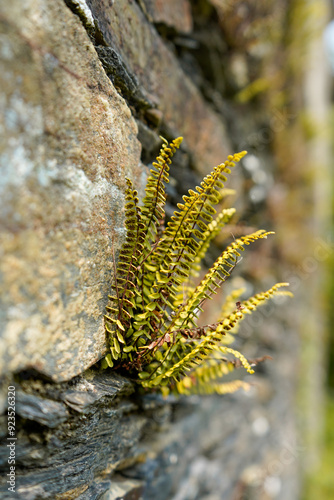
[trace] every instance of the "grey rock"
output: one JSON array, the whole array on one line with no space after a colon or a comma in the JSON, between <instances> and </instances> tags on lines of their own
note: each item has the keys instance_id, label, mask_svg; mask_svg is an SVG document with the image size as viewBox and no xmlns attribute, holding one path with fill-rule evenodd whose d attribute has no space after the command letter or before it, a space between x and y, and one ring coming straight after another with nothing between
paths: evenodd
<instances>
[{"instance_id":1,"label":"grey rock","mask_svg":"<svg viewBox=\"0 0 334 500\"><path fill-rule=\"evenodd\" d=\"M117 51L110 47L95 46L97 53L108 76L112 81L115 86L129 102L134 104L141 109L150 108L154 105L145 94L137 79L134 74L131 74L121 56Z\"/></svg>"},{"instance_id":2,"label":"grey rock","mask_svg":"<svg viewBox=\"0 0 334 500\"><path fill-rule=\"evenodd\" d=\"M1 135L0 159L1 181L0 241L1 245L0 288L2 297L0 309L0 375L32 368L56 380L70 379L98 361L107 350L103 318L112 279L112 245L116 252L124 237L124 201L125 177L129 176L138 184L143 171L140 162L140 145L136 138L137 126L126 103L117 93L102 67L92 43L78 17L71 12L61 0L29 0L25 3L15 0L0 5L0 27L4 50L0 51L1 79L0 125Z\"/></svg>"},{"instance_id":3,"label":"grey rock","mask_svg":"<svg viewBox=\"0 0 334 500\"><path fill-rule=\"evenodd\" d=\"M54 428L68 419L69 415L64 404L50 400L46 400L40 397L34 395L26 394L19 390L16 394L17 398L16 409L17 414L23 418L35 421L50 428Z\"/></svg>"}]
</instances>

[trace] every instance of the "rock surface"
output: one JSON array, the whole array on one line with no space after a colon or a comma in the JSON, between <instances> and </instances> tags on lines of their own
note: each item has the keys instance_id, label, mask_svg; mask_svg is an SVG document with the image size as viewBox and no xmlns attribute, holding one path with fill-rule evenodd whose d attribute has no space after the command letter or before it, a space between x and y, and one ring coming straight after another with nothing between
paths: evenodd
<instances>
[{"instance_id":1,"label":"rock surface","mask_svg":"<svg viewBox=\"0 0 334 500\"><path fill-rule=\"evenodd\" d=\"M2 383L0 429L1 498L12 498L5 481L8 470L7 387L16 387L16 497L20 499L189 500L293 500L299 499L300 461L309 451L299 445L296 437L295 400L300 352L298 325L308 323L312 346L319 308L312 299L318 295L313 279L323 261L313 252L317 267L307 270L310 254L309 223L311 167L305 175L306 149L298 116L304 113L293 79L303 64L296 46L284 47L301 24L302 12L292 9L287 26L285 9L300 1L268 2L206 0L192 1L124 0L14 0L0 3L0 186L1 192L0 235L1 240L0 373ZM241 277L235 277L236 288L246 284L249 293L270 287L275 281L289 280L296 297L291 304L274 304L245 322L237 345L249 358L270 354L274 360L258 367L252 391L228 397L165 401L153 394L138 395L131 382L111 372L101 373L95 364L106 352L103 316L112 278L112 246L117 253L124 236L124 200L125 176L131 176L142 195L148 166L160 147L159 133L170 139L182 134L186 138L172 165L166 210L169 217L178 201L233 150L249 149L249 154L231 177L232 185L238 187L240 221L227 229L233 237L245 233L245 225L277 230L277 238L249 252L239 266ZM306 365L305 391L320 387L318 372ZM225 245L226 235L221 235L204 262L209 267ZM314 421L320 414L310 402L306 413ZM313 322L300 306L307 295ZM206 313L207 324L218 307L212 301ZM307 237L300 238L302 225Z\"/></svg>"},{"instance_id":2,"label":"rock surface","mask_svg":"<svg viewBox=\"0 0 334 500\"><path fill-rule=\"evenodd\" d=\"M175 54L163 41L156 30L149 23L135 1L115 2L111 7L106 0L87 0L88 4L98 27L103 43L117 52L130 72L141 85L149 103L161 112L163 122L173 136L182 135L193 156L194 162L198 171L203 175L215 165L222 162L231 152L231 148L223 118L218 116L205 101L193 82L181 69Z\"/></svg>"},{"instance_id":3,"label":"rock surface","mask_svg":"<svg viewBox=\"0 0 334 500\"><path fill-rule=\"evenodd\" d=\"M125 176L138 180L142 174L140 163L140 145L136 138L137 126L126 103L117 93L103 70L93 46L80 21L61 0L29 0L24 4L15 0L1 5L0 23L1 27L1 147L0 151L1 193L1 316L0 373L13 372L30 366L56 380L69 379L97 361L105 353L106 346L103 322L103 313L111 281L112 243L116 251L125 234L123 213Z\"/></svg>"},{"instance_id":4,"label":"rock surface","mask_svg":"<svg viewBox=\"0 0 334 500\"><path fill-rule=\"evenodd\" d=\"M189 0L173 0L168 2L164 2L160 0L140 0L140 4L149 21L156 24L161 23L176 30L181 33L191 33L193 27L193 23L191 9L191 5Z\"/></svg>"},{"instance_id":5,"label":"rock surface","mask_svg":"<svg viewBox=\"0 0 334 500\"><path fill-rule=\"evenodd\" d=\"M223 398L217 397L176 399L171 397L165 400L154 394L141 395L133 392L134 388L130 382L119 376L91 369L69 382L57 383L46 382L31 373L10 382L16 389L16 496L18 500L34 500L46 498L91 500L101 498L105 500L127 499L132 500L199 500L213 493L217 499L230 499L241 490L260 495L264 479L268 480L277 473L282 477L296 472L297 460L302 450L295 441L288 412L289 399L279 408L281 396L273 391L274 372L268 366L264 376L258 375L254 380L255 386L248 398L242 393ZM14 498L7 488L6 480L8 452L7 441L3 440L0 450L0 496L5 500ZM282 500L295 500L290 490L296 489L296 476L289 490L282 488ZM5 418L0 421L0 434L3 438L7 433L7 423ZM270 413L271 404L280 418L275 421ZM284 434L280 428L284 422Z\"/></svg>"}]
</instances>

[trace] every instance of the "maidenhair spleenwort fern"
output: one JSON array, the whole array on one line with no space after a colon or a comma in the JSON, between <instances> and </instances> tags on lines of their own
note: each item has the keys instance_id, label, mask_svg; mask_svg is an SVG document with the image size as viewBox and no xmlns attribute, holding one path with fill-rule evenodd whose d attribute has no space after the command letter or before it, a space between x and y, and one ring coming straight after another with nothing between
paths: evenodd
<instances>
[{"instance_id":1,"label":"maidenhair spleenwort fern","mask_svg":"<svg viewBox=\"0 0 334 500\"><path fill-rule=\"evenodd\" d=\"M228 393L249 385L241 381L221 382L221 378L236 367L242 366L250 373L254 373L251 365L241 353L227 346L242 319L266 300L278 294L291 294L280 289L288 283L278 283L270 289L243 302L235 302L243 290L235 291L227 298L217 322L210 324L198 326L198 317L206 300L211 299L233 271L245 246L272 233L261 230L234 240L221 254L203 278L198 282L201 261L205 255L211 241L232 218L235 209L223 209L218 215L214 207L221 201L226 176L247 152L230 155L227 160L213 169L195 190L190 190L165 227L165 185L169 180L169 169L174 153L183 140L179 137L170 143L163 139L163 144L149 176L143 201L140 206L137 192L128 178L127 183L125 213L127 234L125 242L119 253L117 267L113 255L115 280L105 319L105 326L110 345L110 352L102 362L102 366L126 369L135 380L145 388L160 389L165 395L171 392L185 394Z\"/></svg>"}]
</instances>

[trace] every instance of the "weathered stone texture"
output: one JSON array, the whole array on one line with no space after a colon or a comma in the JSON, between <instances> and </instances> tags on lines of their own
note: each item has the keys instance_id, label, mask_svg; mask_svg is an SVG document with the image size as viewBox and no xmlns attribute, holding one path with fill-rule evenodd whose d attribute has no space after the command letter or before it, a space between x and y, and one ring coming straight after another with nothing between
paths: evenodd
<instances>
[{"instance_id":1,"label":"weathered stone texture","mask_svg":"<svg viewBox=\"0 0 334 500\"><path fill-rule=\"evenodd\" d=\"M136 138L137 127L125 102L116 92L101 66L94 49L80 21L60 0L19 2L1 3L1 139L0 153L1 169L1 344L0 349L1 373L33 367L57 380L70 378L98 360L106 349L103 322L103 312L111 280L111 245L117 248L124 235L123 211L125 175L136 179L142 174L139 165L140 146Z\"/></svg>"},{"instance_id":2,"label":"weathered stone texture","mask_svg":"<svg viewBox=\"0 0 334 500\"><path fill-rule=\"evenodd\" d=\"M179 33L191 33L193 26L191 10L191 6L189 0L173 0L165 3L163 0L140 0L140 4L148 18L150 22L157 23L162 23L177 30Z\"/></svg>"},{"instance_id":3,"label":"weathered stone texture","mask_svg":"<svg viewBox=\"0 0 334 500\"><path fill-rule=\"evenodd\" d=\"M303 141L295 110L291 114L290 101L301 110L293 94L284 101L284 93L293 79L293 62L279 46L289 38L285 9L292 1L213 0L161 2L157 0L13 0L0 3L0 136L1 242L0 373L5 385L14 384L17 391L17 499L140 500L296 500L299 496L299 461L308 452L297 444L294 412L299 320L304 316L298 286L311 298L304 276L296 283L294 271L282 272L288 258L296 267L309 249L302 249L295 223L307 225L305 199L309 199L303 175ZM124 200L125 176L131 177L140 191L144 188L146 172L142 162L150 164L160 144L159 133L170 139L180 134L186 138L172 165L166 210L168 217L183 194L233 150L248 149L250 153L229 180L238 185L245 216L228 230L235 236L245 233L244 220L252 226L278 230L278 243L273 254L273 240L249 252L239 267L241 274L259 284L257 291L283 279L291 282L296 300L275 310L274 302L243 322L239 343L250 358L272 353L274 360L258 367L251 393L222 398L195 398L163 401L155 394L138 395L130 382L109 371L101 373L96 366L87 371L106 351L103 316L112 277L112 244L117 251L124 236ZM8 468L6 398L0 393L0 435L5 441L0 447L0 498L11 498L4 481ZM204 262L210 266L227 240L222 236ZM203 322L210 323L215 307L212 300ZM280 132L280 148L274 158L272 146ZM286 169L282 177L277 168L277 162ZM292 72L285 76L285 62Z\"/></svg>"},{"instance_id":4,"label":"weathered stone texture","mask_svg":"<svg viewBox=\"0 0 334 500\"><path fill-rule=\"evenodd\" d=\"M149 101L162 113L162 121L173 136L184 135L185 142L192 154L196 168L200 173L204 174L215 165L221 163L232 151L223 120L212 110L190 78L182 70L174 53L169 49L153 26L149 24L146 18L135 1L115 2L111 7L107 0L89 0L88 3L101 34L103 35L103 42L118 53L123 59L126 66L135 77L145 92Z\"/></svg>"},{"instance_id":5,"label":"weathered stone texture","mask_svg":"<svg viewBox=\"0 0 334 500\"><path fill-rule=\"evenodd\" d=\"M94 500L98 498L105 500L197 500L209 497L231 500L242 490L255 499L272 497L262 497L263 482L279 470L280 477L296 473L297 459L302 450L294 439L294 431L287 413L290 391L282 384L287 400L281 405L281 395L273 389L273 372L268 364L265 376L258 375L254 380L255 385L249 398L242 394L225 397L194 397L177 400L172 397L165 400L154 394L141 395L133 393L133 386L125 379L105 371L89 370L72 381L53 384L28 376L16 382L17 396L16 499L21 500L37 500L43 498ZM0 496L5 500L13 499L6 486L6 478L8 450L5 441L0 447ZM290 493L296 486L296 477L292 476L292 485L275 498L279 500L296 500ZM6 436L6 419L0 420L0 436ZM269 410L271 406L280 418L274 420ZM291 370L291 364L286 364L284 369Z\"/></svg>"}]
</instances>

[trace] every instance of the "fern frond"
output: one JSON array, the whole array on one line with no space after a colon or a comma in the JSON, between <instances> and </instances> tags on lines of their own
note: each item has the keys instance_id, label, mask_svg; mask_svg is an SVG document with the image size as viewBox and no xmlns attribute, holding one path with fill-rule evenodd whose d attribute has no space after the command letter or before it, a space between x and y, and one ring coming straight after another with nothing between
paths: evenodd
<instances>
[{"instance_id":1,"label":"fern frond","mask_svg":"<svg viewBox=\"0 0 334 500\"><path fill-rule=\"evenodd\" d=\"M182 327L186 328L190 325L196 325L196 316L202 305L206 299L211 299L216 290L231 273L231 269L235 267L237 260L237 256L241 256L239 252L244 250L244 245L247 245L258 239L266 238L273 232L267 232L263 230L259 230L249 235L244 236L232 242L226 249L209 270L186 303L180 307L173 317L173 319L169 327L169 331ZM165 358L165 372L161 374L161 370L157 370L147 383L154 385L167 377L175 376L169 370L174 368L176 375L189 369L188 362L199 356L202 360L206 353L206 349L212 350L212 345L222 341L223 336L237 324L238 318L243 315L238 313L225 319L223 323L218 325L213 334L206 335L199 348L197 346L191 351L186 354L183 359L173 364L172 347L170 347ZM176 338L177 342L180 342L180 333ZM202 346L205 351L200 351ZM209 342L210 347L206 346Z\"/></svg>"},{"instance_id":2,"label":"fern frond","mask_svg":"<svg viewBox=\"0 0 334 500\"><path fill-rule=\"evenodd\" d=\"M222 200L226 197L231 195L235 195L236 194L236 190L235 189L227 188L224 187L224 188L220 190L220 200Z\"/></svg>"},{"instance_id":3,"label":"fern frond","mask_svg":"<svg viewBox=\"0 0 334 500\"><path fill-rule=\"evenodd\" d=\"M199 394L219 394L217 395L231 394L235 392L240 389L244 389L246 391L250 390L251 384L241 380L235 380L230 382L220 383L207 384L204 386L199 388Z\"/></svg>"},{"instance_id":4,"label":"fern frond","mask_svg":"<svg viewBox=\"0 0 334 500\"><path fill-rule=\"evenodd\" d=\"M217 350L219 350L222 354L228 353L232 354L235 358L239 360L241 364L246 370L249 374L253 374L254 370L252 369L250 364L243 354L236 350L225 346L217 346Z\"/></svg>"},{"instance_id":5,"label":"fern frond","mask_svg":"<svg viewBox=\"0 0 334 500\"><path fill-rule=\"evenodd\" d=\"M213 169L194 190L190 190L164 229L166 195L164 186L169 180L169 169L173 155L183 139L179 137L169 144L164 140L159 154L150 171L143 201L139 207L138 194L128 178L125 196L125 224L127 232L125 241L119 254L117 266L114 254L113 261L115 279L105 317L105 324L110 346L110 352L102 363L104 367L116 365L138 374L138 382L144 387L160 388L165 395L170 390L182 393L227 393L249 385L243 382L235 381L222 384L214 381L238 366L243 366L249 373L253 372L250 364L240 352L228 347L224 341L230 331L235 332L237 326L244 317L273 295L290 293L279 290L287 284L281 282L268 290L234 306L233 301L240 297L241 291L234 291L228 298L219 320L209 325L198 326L197 317L205 301L217 293L217 289L229 277L239 261L241 253L245 246L272 233L261 230L239 238L230 243L199 283L193 284L200 268L200 263L207 251L209 244L234 215L234 209L223 209L217 216L215 207L229 192L224 186L226 176L246 152L242 152L228 157L227 161ZM225 355L233 355L235 359L231 360Z\"/></svg>"},{"instance_id":6,"label":"fern frond","mask_svg":"<svg viewBox=\"0 0 334 500\"><path fill-rule=\"evenodd\" d=\"M235 364L226 358L217 356L213 359L210 357L198 366L191 370L190 374L182 378L176 385L177 390L180 392L180 388L185 385L189 384L189 379L193 380L193 387L200 386L205 386L214 380L219 379L235 369ZM215 355L222 353L232 353L239 361L241 366L242 366L252 375L254 372L246 358L239 352L235 350L219 346L218 345L216 351L220 351Z\"/></svg>"},{"instance_id":7,"label":"fern frond","mask_svg":"<svg viewBox=\"0 0 334 500\"><path fill-rule=\"evenodd\" d=\"M223 187L226 180L225 174L230 173L231 169L247 152L242 152L229 157L226 162L214 168L212 172L204 178L200 186L196 187L196 191L189 190L189 196L183 196L184 204L178 204L179 211L175 212L168 224L163 237L152 254L149 262L156 270L156 280L154 291L160 293L165 287L169 285L170 302L175 306L180 298L181 285L189 279L192 267L197 254L201 251L201 245L217 226L213 225L210 231L207 223L216 212L213 206L219 202L219 190ZM224 224L226 219L231 213L227 211L216 224ZM178 313L173 319L171 327L180 324L180 316ZM191 316L188 321L194 321ZM204 246L201 253L206 251Z\"/></svg>"},{"instance_id":8,"label":"fern frond","mask_svg":"<svg viewBox=\"0 0 334 500\"><path fill-rule=\"evenodd\" d=\"M220 314L218 318L218 322L222 322L225 318L235 310L237 305L240 298L245 292L247 288L240 288L232 291L226 298L221 309ZM234 335L238 332L239 327L239 323L237 323L234 328L227 332L222 341L223 345L229 345L235 341Z\"/></svg>"},{"instance_id":9,"label":"fern frond","mask_svg":"<svg viewBox=\"0 0 334 500\"><path fill-rule=\"evenodd\" d=\"M226 180L225 174L230 173L230 169L244 156L245 152L232 156L224 163L216 167L209 175L205 177L200 186L196 187L196 191L189 190L189 195L183 197L184 204L178 204L179 211L175 211L173 216L169 222L165 231L163 239L158 245L152 256L152 260L156 263L161 270L162 276L168 278L172 276L174 272L178 273L179 283L185 281L189 276L189 268L182 273L182 265L192 264L202 243L206 238L205 234L208 230L207 223L216 212L213 206L219 202L219 191ZM161 280L162 286L165 280Z\"/></svg>"},{"instance_id":10,"label":"fern frond","mask_svg":"<svg viewBox=\"0 0 334 500\"><path fill-rule=\"evenodd\" d=\"M229 326L233 324L235 327L235 319L239 324L242 319L244 319L246 314L250 314L258 308L259 306L264 304L266 300L268 300L276 296L286 296L293 297L293 295L290 291L284 290L280 288L289 286L289 283L284 282L282 283L277 283L267 291L259 293L242 302L239 307L226 316L224 320L221 316L220 320L223 326Z\"/></svg>"},{"instance_id":11,"label":"fern frond","mask_svg":"<svg viewBox=\"0 0 334 500\"><path fill-rule=\"evenodd\" d=\"M164 313L160 316L162 309L163 295L156 296L153 303L150 295L155 292L154 286L158 269L152 257L156 245L161 241L160 234L165 216L164 206L166 201L165 188L164 184L169 182L169 170L173 155L180 146L183 138L179 137L168 144L167 140L162 138L163 142L160 152L150 171L150 175L148 178L145 192L146 192L140 212L141 231L139 237L142 246L142 250L137 269L138 275L137 285L141 295L141 300L137 300L137 306L140 310L134 325L135 330L139 331L145 328L154 332L154 327L152 324L162 321L160 327L162 326Z\"/></svg>"},{"instance_id":12,"label":"fern frond","mask_svg":"<svg viewBox=\"0 0 334 500\"><path fill-rule=\"evenodd\" d=\"M204 234L204 240L200 244L195 256L194 261L199 264L205 256L208 249L212 240L219 234L224 226L230 222L235 212L235 208L229 208L227 209L223 209L219 214L216 219L213 220L208 224L207 229Z\"/></svg>"},{"instance_id":13,"label":"fern frond","mask_svg":"<svg viewBox=\"0 0 334 500\"><path fill-rule=\"evenodd\" d=\"M163 144L150 172L145 189L146 195L143 200L143 205L141 208L141 221L144 226L143 237L144 238L143 245L148 237L148 243L153 244L156 238L157 228L165 217L165 213L164 208L166 199L164 183L169 183L169 166L172 162L172 158L176 151L180 146L183 139L182 137L178 137L169 144L166 139L162 138Z\"/></svg>"},{"instance_id":14,"label":"fern frond","mask_svg":"<svg viewBox=\"0 0 334 500\"><path fill-rule=\"evenodd\" d=\"M216 219L213 219L211 215L206 214L206 221L208 222L206 230L204 234L204 240L199 241L199 245L191 259L189 259L190 263L189 268L189 276L187 282L183 282L178 288L176 295L176 299L173 304L174 308L176 308L185 302L185 299L191 295L195 289L194 280L199 276L202 262L206 254L210 244L221 231L226 224L229 223L235 212L235 208L230 208L228 209L223 209L219 214Z\"/></svg>"},{"instance_id":15,"label":"fern frond","mask_svg":"<svg viewBox=\"0 0 334 500\"><path fill-rule=\"evenodd\" d=\"M152 387L158 384L162 383L168 379L178 380L178 377L183 376L185 372L193 369L199 361L201 362L209 356L214 350L218 349L222 352L230 352L239 359L247 370L251 369L246 359L241 354L234 350L225 346L220 345L225 332L231 330L243 318L245 314L249 313L256 308L259 304L277 294L282 294L281 287L288 286L288 283L278 283L265 292L259 293L244 303L248 305L244 309L235 311L229 315L212 331L206 334L197 345L196 345L181 359L163 372L157 370L156 374L142 384L148 387ZM285 294L290 294L290 292L282 292Z\"/></svg>"},{"instance_id":16,"label":"fern frond","mask_svg":"<svg viewBox=\"0 0 334 500\"><path fill-rule=\"evenodd\" d=\"M273 232L267 232L263 230L259 230L249 235L244 236L232 242L222 253L218 258L202 280L197 286L188 300L179 310L176 317L184 317L184 322L192 320L197 313L198 307L201 307L203 303L206 299L211 299L217 288L229 277L237 262L237 258L241 256L240 252L244 250L244 246L249 244L259 239L266 239L268 235L273 234Z\"/></svg>"},{"instance_id":17,"label":"fern frond","mask_svg":"<svg viewBox=\"0 0 334 500\"><path fill-rule=\"evenodd\" d=\"M112 287L115 293L109 296L109 304L106 309L108 313L105 317L105 325L107 333L109 337L111 351L113 356L117 360L121 355L122 349L121 345L125 344L124 335L124 331L129 328L133 317L133 311L136 307L135 298L137 291L137 272L138 261L143 250L143 246L140 238L141 222L140 210L138 206L138 192L134 189L130 179L126 179L127 186L125 194L125 226L127 231L125 241L119 254L117 270L115 266L115 255L113 255L114 274L116 278L115 283Z\"/></svg>"},{"instance_id":18,"label":"fern frond","mask_svg":"<svg viewBox=\"0 0 334 500\"><path fill-rule=\"evenodd\" d=\"M228 296L226 298L222 306L219 319L220 320L225 317L232 312L235 308L236 303L241 296L245 293L246 289L247 288L237 288L239 289L232 290Z\"/></svg>"},{"instance_id":19,"label":"fern frond","mask_svg":"<svg viewBox=\"0 0 334 500\"><path fill-rule=\"evenodd\" d=\"M235 213L235 208L230 208L228 209L223 209L219 214L216 219L211 220L208 225L203 235L204 239L199 242L199 246L194 257L194 261L191 275L196 278L199 275L200 265L206 254L211 242L221 231L224 226L229 223ZM208 213L206 217L211 217Z\"/></svg>"},{"instance_id":20,"label":"fern frond","mask_svg":"<svg viewBox=\"0 0 334 500\"><path fill-rule=\"evenodd\" d=\"M183 395L191 395L195 394L202 395L206 395L217 394L222 395L227 394L231 394L242 388L247 391L251 388L250 384L241 380L235 380L227 382L219 383L208 382L204 383L195 379L191 377L185 377L184 379L176 384L176 393Z\"/></svg>"}]
</instances>

